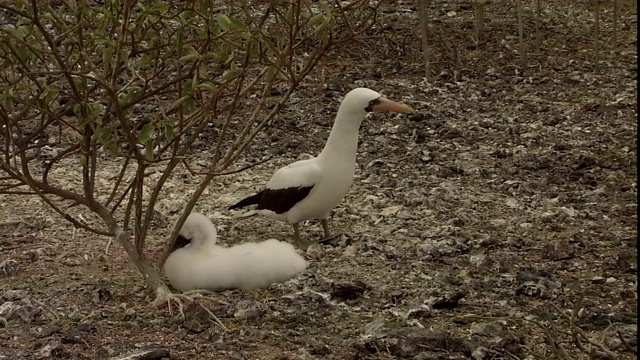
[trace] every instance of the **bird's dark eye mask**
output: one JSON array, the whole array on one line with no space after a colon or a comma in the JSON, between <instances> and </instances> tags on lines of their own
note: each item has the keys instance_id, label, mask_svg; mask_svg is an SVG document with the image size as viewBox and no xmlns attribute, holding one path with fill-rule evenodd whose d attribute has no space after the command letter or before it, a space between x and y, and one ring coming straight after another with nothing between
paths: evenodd
<instances>
[{"instance_id":1,"label":"bird's dark eye mask","mask_svg":"<svg viewBox=\"0 0 640 360\"><path fill-rule=\"evenodd\" d=\"M191 240L192 239L186 238L186 237L182 235L178 235L178 236L171 251L173 252L174 251L180 248L182 248L190 244Z\"/></svg>"},{"instance_id":2,"label":"bird's dark eye mask","mask_svg":"<svg viewBox=\"0 0 640 360\"><path fill-rule=\"evenodd\" d=\"M378 98L370 101L368 106L365 109L366 112L372 112L373 110L373 106L374 106L380 103L380 98Z\"/></svg>"}]
</instances>

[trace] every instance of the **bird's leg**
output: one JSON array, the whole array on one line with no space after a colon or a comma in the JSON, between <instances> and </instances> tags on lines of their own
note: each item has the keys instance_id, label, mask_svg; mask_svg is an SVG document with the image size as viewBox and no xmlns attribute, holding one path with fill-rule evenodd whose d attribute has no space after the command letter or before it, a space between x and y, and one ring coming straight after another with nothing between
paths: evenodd
<instances>
[{"instance_id":1,"label":"bird's leg","mask_svg":"<svg viewBox=\"0 0 640 360\"><path fill-rule=\"evenodd\" d=\"M294 230L294 236L295 246L300 249L304 251L308 248L310 244L305 241L302 240L300 236L299 227L299 223L294 223L293 225L292 223Z\"/></svg>"},{"instance_id":2,"label":"bird's leg","mask_svg":"<svg viewBox=\"0 0 640 360\"><path fill-rule=\"evenodd\" d=\"M294 231L294 240L296 244L299 244L301 241L299 230L299 223L294 223L292 224Z\"/></svg>"},{"instance_id":3,"label":"bird's leg","mask_svg":"<svg viewBox=\"0 0 640 360\"><path fill-rule=\"evenodd\" d=\"M321 223L324 231L324 235L326 239L328 239L332 238L330 229L328 223L327 219L321 219Z\"/></svg>"},{"instance_id":4,"label":"bird's leg","mask_svg":"<svg viewBox=\"0 0 640 360\"><path fill-rule=\"evenodd\" d=\"M324 232L324 238L318 241L321 242L326 242L337 238L343 235L349 236L347 233L341 232L337 234L333 235L332 234L329 227L327 219L320 219Z\"/></svg>"}]
</instances>

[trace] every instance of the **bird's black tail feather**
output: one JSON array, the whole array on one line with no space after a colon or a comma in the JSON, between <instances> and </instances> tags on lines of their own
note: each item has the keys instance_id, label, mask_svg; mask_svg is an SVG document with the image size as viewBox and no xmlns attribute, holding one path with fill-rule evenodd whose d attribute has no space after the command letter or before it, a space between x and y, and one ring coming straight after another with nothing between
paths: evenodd
<instances>
[{"instance_id":1,"label":"bird's black tail feather","mask_svg":"<svg viewBox=\"0 0 640 360\"><path fill-rule=\"evenodd\" d=\"M259 204L263 193L263 191L260 192L247 198L246 198L233 205L228 208L228 210L231 210L244 207L251 205L255 205Z\"/></svg>"}]
</instances>

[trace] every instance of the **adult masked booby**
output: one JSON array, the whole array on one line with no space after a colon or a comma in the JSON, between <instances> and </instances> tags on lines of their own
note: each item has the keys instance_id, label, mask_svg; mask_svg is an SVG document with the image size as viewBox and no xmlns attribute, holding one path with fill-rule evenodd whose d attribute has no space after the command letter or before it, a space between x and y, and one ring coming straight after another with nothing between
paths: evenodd
<instances>
[{"instance_id":1,"label":"adult masked booby","mask_svg":"<svg viewBox=\"0 0 640 360\"><path fill-rule=\"evenodd\" d=\"M226 248L216 244L217 232L212 222L204 215L194 212L189 215L180 233L172 251L164 265L165 274L173 287L181 292L198 289L213 290L237 289L246 290L266 287L273 283L284 282L294 277L306 268L307 262L295 249L291 244L272 239L257 243L245 243Z\"/></svg>"},{"instance_id":2,"label":"adult masked booby","mask_svg":"<svg viewBox=\"0 0 640 360\"><path fill-rule=\"evenodd\" d=\"M287 221L293 225L295 242L302 248L307 246L300 240L299 223L311 219L320 219L326 239L332 237L327 221L330 212L344 197L352 184L355 171L358 134L361 123L369 112L408 112L413 111L409 106L394 102L367 88L357 88L347 93L340 106L331 131L324 148L317 157L293 163L276 171L263 190L230 206L229 210L257 204L256 209L244 214L243 217L259 214L275 219Z\"/></svg>"}]
</instances>

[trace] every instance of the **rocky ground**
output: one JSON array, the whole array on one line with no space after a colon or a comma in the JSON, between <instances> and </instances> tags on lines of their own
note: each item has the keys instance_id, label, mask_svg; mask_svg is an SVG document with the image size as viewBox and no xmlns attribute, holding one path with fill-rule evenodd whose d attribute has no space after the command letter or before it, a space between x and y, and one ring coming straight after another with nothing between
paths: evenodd
<instances>
[{"instance_id":1,"label":"rocky ground","mask_svg":"<svg viewBox=\"0 0 640 360\"><path fill-rule=\"evenodd\" d=\"M33 198L1 196L0 209L0 359L94 358L181 359L635 359L637 350L637 5L621 1L617 45L612 42L612 8L603 4L599 74L595 74L592 5L582 2L544 4L540 52L534 38L533 8L526 6L527 63L519 57L515 8L507 4L488 5L481 42L474 42L473 9L467 4L441 4L430 7L430 39L435 77L433 84L425 82L415 9L407 5L388 6L368 38L330 52L295 94L274 125L258 137L242 161L247 164L273 158L257 167L215 180L195 207L216 223L223 245L270 238L291 239L290 225L260 218L232 219L225 207L260 187L277 167L320 152L342 95L354 86L367 86L416 108L411 115L372 114L362 125L356 181L343 203L332 213L331 225L349 234L328 243L312 245L305 253L310 265L304 274L286 283L251 292L225 291L200 301L219 318L227 330L213 322L199 304L186 307L184 320L166 307L152 308L153 294L116 244L105 254L106 239L73 228ZM148 245L158 253L197 179L187 174L170 180L174 195L161 201L157 210L167 219L155 228ZM303 236L320 239L321 227L315 221L302 226ZM207 137L194 150L193 157L206 156Z\"/></svg>"}]
</instances>

